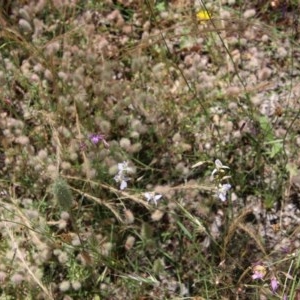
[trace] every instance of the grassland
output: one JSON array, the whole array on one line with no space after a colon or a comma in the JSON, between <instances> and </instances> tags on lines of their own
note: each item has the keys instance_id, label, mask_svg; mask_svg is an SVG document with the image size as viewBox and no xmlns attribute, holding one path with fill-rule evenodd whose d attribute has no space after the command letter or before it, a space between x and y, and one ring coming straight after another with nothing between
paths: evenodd
<instances>
[{"instance_id":1,"label":"grassland","mask_svg":"<svg viewBox=\"0 0 300 300\"><path fill-rule=\"evenodd\" d=\"M299 299L300 189L299 155L300 61L299 27L300 7L297 1L200 1L136 1L29 0L25 1L1 1L0 28L0 228L0 299L195 299Z\"/></svg>"}]
</instances>

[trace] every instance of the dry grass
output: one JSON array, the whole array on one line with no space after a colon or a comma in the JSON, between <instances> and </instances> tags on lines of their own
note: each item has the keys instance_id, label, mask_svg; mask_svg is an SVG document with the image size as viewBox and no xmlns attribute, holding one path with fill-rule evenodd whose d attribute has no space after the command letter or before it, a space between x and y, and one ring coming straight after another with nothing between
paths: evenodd
<instances>
[{"instance_id":1,"label":"dry grass","mask_svg":"<svg viewBox=\"0 0 300 300\"><path fill-rule=\"evenodd\" d=\"M294 299L298 294L299 199L298 195L299 159L298 117L300 112L298 75L299 27L295 20L299 18L299 4L294 1L268 1L240 4L236 1L171 1L118 1L114 4L109 1L37 1L13 1L2 6L0 17L0 77L1 87L0 108L1 226L0 263L1 299L285 299ZM198 20L196 14L199 9L207 9L213 17L208 20ZM260 280L252 278L256 265L266 272ZM276 288L270 285L274 277L279 284ZM218 158L224 165L215 163Z\"/></svg>"}]
</instances>

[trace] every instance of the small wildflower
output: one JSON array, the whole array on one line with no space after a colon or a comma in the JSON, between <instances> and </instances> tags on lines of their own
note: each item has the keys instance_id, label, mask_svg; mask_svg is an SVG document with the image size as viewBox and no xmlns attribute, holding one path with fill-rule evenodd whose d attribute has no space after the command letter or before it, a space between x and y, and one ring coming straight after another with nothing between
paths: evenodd
<instances>
[{"instance_id":1,"label":"small wildflower","mask_svg":"<svg viewBox=\"0 0 300 300\"><path fill-rule=\"evenodd\" d=\"M217 191L217 195L220 200L224 202L225 201L227 200L226 196L228 191L231 189L231 185L229 184L219 184L218 190Z\"/></svg>"},{"instance_id":2,"label":"small wildflower","mask_svg":"<svg viewBox=\"0 0 300 300\"><path fill-rule=\"evenodd\" d=\"M162 195L158 194L156 196L154 192L146 192L145 194L144 192L144 197L146 198L148 202L153 201L157 207L157 201L161 199Z\"/></svg>"},{"instance_id":3,"label":"small wildflower","mask_svg":"<svg viewBox=\"0 0 300 300\"><path fill-rule=\"evenodd\" d=\"M202 21L206 21L211 19L211 13L204 9L199 11L198 11L196 15L198 20Z\"/></svg>"},{"instance_id":4,"label":"small wildflower","mask_svg":"<svg viewBox=\"0 0 300 300\"><path fill-rule=\"evenodd\" d=\"M105 136L102 134L90 134L89 137L90 141L95 145L96 145L100 142L104 142L103 143L105 147L109 147L109 145L105 139Z\"/></svg>"},{"instance_id":5,"label":"small wildflower","mask_svg":"<svg viewBox=\"0 0 300 300\"><path fill-rule=\"evenodd\" d=\"M125 161L121 163L118 163L118 173L114 178L115 181L119 183L120 183L120 190L125 190L123 189L127 188L127 181L128 181L131 179L125 175L128 173L130 173L132 172L132 168L128 166L128 162L126 161Z\"/></svg>"},{"instance_id":6,"label":"small wildflower","mask_svg":"<svg viewBox=\"0 0 300 300\"><path fill-rule=\"evenodd\" d=\"M253 272L252 279L254 280L259 279L263 279L263 278L266 274L266 268L264 266L260 265L257 265L253 267Z\"/></svg>"},{"instance_id":7,"label":"small wildflower","mask_svg":"<svg viewBox=\"0 0 300 300\"><path fill-rule=\"evenodd\" d=\"M270 285L271 285L272 292L275 293L278 288L279 284L279 283L275 276L274 275L271 279Z\"/></svg>"},{"instance_id":8,"label":"small wildflower","mask_svg":"<svg viewBox=\"0 0 300 300\"><path fill-rule=\"evenodd\" d=\"M265 276L263 274L258 271L254 271L254 274L252 275L252 279L256 280L257 279L261 279Z\"/></svg>"},{"instance_id":9,"label":"small wildflower","mask_svg":"<svg viewBox=\"0 0 300 300\"><path fill-rule=\"evenodd\" d=\"M127 183L124 179L121 181L120 188L121 190L125 190L123 189L127 188Z\"/></svg>"},{"instance_id":10,"label":"small wildflower","mask_svg":"<svg viewBox=\"0 0 300 300\"><path fill-rule=\"evenodd\" d=\"M212 171L211 178L214 179L215 174L222 173L224 172L224 169L231 169L227 166L223 165L221 161L218 159L216 160L215 161L215 169Z\"/></svg>"},{"instance_id":11,"label":"small wildflower","mask_svg":"<svg viewBox=\"0 0 300 300\"><path fill-rule=\"evenodd\" d=\"M129 179L128 177L124 177L126 176L121 172L119 172L114 178L115 181L120 183L120 190L125 190L123 189L127 188L127 182Z\"/></svg>"},{"instance_id":12,"label":"small wildflower","mask_svg":"<svg viewBox=\"0 0 300 300\"><path fill-rule=\"evenodd\" d=\"M122 172L130 172L128 173L132 172L132 168L128 166L128 161L125 161L121 163L118 163L118 167L119 173Z\"/></svg>"}]
</instances>

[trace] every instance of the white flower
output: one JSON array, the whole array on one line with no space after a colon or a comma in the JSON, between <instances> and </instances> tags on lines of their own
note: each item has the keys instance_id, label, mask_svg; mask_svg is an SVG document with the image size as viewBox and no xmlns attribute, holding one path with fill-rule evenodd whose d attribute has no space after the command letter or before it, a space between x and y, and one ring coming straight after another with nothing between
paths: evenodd
<instances>
[{"instance_id":1,"label":"white flower","mask_svg":"<svg viewBox=\"0 0 300 300\"><path fill-rule=\"evenodd\" d=\"M127 181L130 179L124 175L125 174L119 172L114 178L115 181L119 183L120 183L120 189L123 190L127 187Z\"/></svg>"},{"instance_id":2,"label":"white flower","mask_svg":"<svg viewBox=\"0 0 300 300\"><path fill-rule=\"evenodd\" d=\"M114 178L115 181L119 183L120 183L120 190L125 190L123 189L127 188L127 181L128 181L131 179L127 177L126 174L132 172L132 168L129 167L127 161L125 161L121 163L118 163L118 172Z\"/></svg>"},{"instance_id":3,"label":"white flower","mask_svg":"<svg viewBox=\"0 0 300 300\"><path fill-rule=\"evenodd\" d=\"M119 173L128 173L132 172L132 168L128 166L128 161L125 161L121 163L118 163L118 167Z\"/></svg>"},{"instance_id":4,"label":"white flower","mask_svg":"<svg viewBox=\"0 0 300 300\"><path fill-rule=\"evenodd\" d=\"M216 159L215 162L215 169L212 171L211 178L214 179L214 175L220 172L221 170L226 169L231 169L227 166L223 165L221 161L218 159Z\"/></svg>"},{"instance_id":5,"label":"white flower","mask_svg":"<svg viewBox=\"0 0 300 300\"><path fill-rule=\"evenodd\" d=\"M157 202L162 196L163 195L158 194L156 196L154 192L146 192L145 194L144 192L144 197L146 198L148 202L153 201L157 207Z\"/></svg>"},{"instance_id":6,"label":"white flower","mask_svg":"<svg viewBox=\"0 0 300 300\"><path fill-rule=\"evenodd\" d=\"M127 182L124 180L122 180L120 186L120 190L124 190L127 186Z\"/></svg>"},{"instance_id":7,"label":"white flower","mask_svg":"<svg viewBox=\"0 0 300 300\"><path fill-rule=\"evenodd\" d=\"M228 200L226 198L227 192L231 189L231 185L229 184L219 184L217 191L217 195L220 200L224 202L224 201Z\"/></svg>"}]
</instances>

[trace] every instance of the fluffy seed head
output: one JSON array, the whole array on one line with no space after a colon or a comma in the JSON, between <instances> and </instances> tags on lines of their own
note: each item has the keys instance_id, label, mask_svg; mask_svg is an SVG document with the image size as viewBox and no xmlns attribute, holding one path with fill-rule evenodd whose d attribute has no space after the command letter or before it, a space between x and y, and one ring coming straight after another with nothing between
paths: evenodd
<instances>
[{"instance_id":1,"label":"fluffy seed head","mask_svg":"<svg viewBox=\"0 0 300 300\"><path fill-rule=\"evenodd\" d=\"M131 210L127 209L123 211L125 212L124 213L127 225L128 224L132 224L134 222L134 218L135 219L133 214Z\"/></svg>"},{"instance_id":2,"label":"fluffy seed head","mask_svg":"<svg viewBox=\"0 0 300 300\"><path fill-rule=\"evenodd\" d=\"M58 204L62 210L67 211L69 211L71 208L73 197L70 188L65 180L61 178L57 178L54 182L53 187L53 193L56 199Z\"/></svg>"},{"instance_id":3,"label":"fluffy seed head","mask_svg":"<svg viewBox=\"0 0 300 300\"><path fill-rule=\"evenodd\" d=\"M62 281L59 285L59 289L63 292L65 292L69 290L71 285L70 286L70 282L68 281Z\"/></svg>"},{"instance_id":4,"label":"fluffy seed head","mask_svg":"<svg viewBox=\"0 0 300 300\"><path fill-rule=\"evenodd\" d=\"M247 19L252 18L254 15L255 17L256 11L253 9L249 9L245 11L243 15L244 18Z\"/></svg>"},{"instance_id":5,"label":"fluffy seed head","mask_svg":"<svg viewBox=\"0 0 300 300\"><path fill-rule=\"evenodd\" d=\"M80 289L81 287L81 283L78 281L73 281L71 284L73 289L76 291Z\"/></svg>"},{"instance_id":6,"label":"fluffy seed head","mask_svg":"<svg viewBox=\"0 0 300 300\"><path fill-rule=\"evenodd\" d=\"M126 241L125 244L125 248L128 252L134 245L135 241L135 237L131 236L129 236Z\"/></svg>"},{"instance_id":7,"label":"fluffy seed head","mask_svg":"<svg viewBox=\"0 0 300 300\"><path fill-rule=\"evenodd\" d=\"M22 145L27 145L29 142L29 138L26 136L21 136L17 138L16 138L15 142Z\"/></svg>"},{"instance_id":8,"label":"fluffy seed head","mask_svg":"<svg viewBox=\"0 0 300 300\"><path fill-rule=\"evenodd\" d=\"M0 272L0 282L4 282L7 276L7 274L5 272L1 271Z\"/></svg>"},{"instance_id":9,"label":"fluffy seed head","mask_svg":"<svg viewBox=\"0 0 300 300\"><path fill-rule=\"evenodd\" d=\"M18 273L14 274L12 277L11 275L11 280L13 284L18 285L24 280L24 279L23 275L22 275Z\"/></svg>"},{"instance_id":10,"label":"fluffy seed head","mask_svg":"<svg viewBox=\"0 0 300 300\"><path fill-rule=\"evenodd\" d=\"M151 218L153 221L157 221L161 220L162 216L163 218L164 213L160 210L156 210L154 211L156 212L152 213Z\"/></svg>"},{"instance_id":11,"label":"fluffy seed head","mask_svg":"<svg viewBox=\"0 0 300 300\"><path fill-rule=\"evenodd\" d=\"M22 31L26 32L24 33L28 33L32 32L32 27L29 22L24 19L20 19L19 21L19 25Z\"/></svg>"},{"instance_id":12,"label":"fluffy seed head","mask_svg":"<svg viewBox=\"0 0 300 300\"><path fill-rule=\"evenodd\" d=\"M131 143L129 139L127 138L121 138L120 143L121 148L125 149L129 149L129 148L131 145Z\"/></svg>"}]
</instances>

